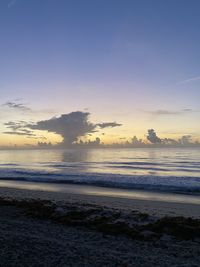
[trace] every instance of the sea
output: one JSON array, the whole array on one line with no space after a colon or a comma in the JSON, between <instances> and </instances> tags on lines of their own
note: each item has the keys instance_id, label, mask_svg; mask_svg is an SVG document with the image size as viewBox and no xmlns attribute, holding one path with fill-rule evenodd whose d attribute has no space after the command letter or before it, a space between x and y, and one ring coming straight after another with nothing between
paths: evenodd
<instances>
[{"instance_id":1,"label":"sea","mask_svg":"<svg viewBox=\"0 0 200 267\"><path fill-rule=\"evenodd\" d=\"M200 195L200 148L134 148L126 149L101 148L97 149L80 149L50 150L0 150L0 181L17 181L41 183L62 184L78 184L93 185L106 188L122 188L142 190L162 192L174 192L184 194Z\"/></svg>"}]
</instances>

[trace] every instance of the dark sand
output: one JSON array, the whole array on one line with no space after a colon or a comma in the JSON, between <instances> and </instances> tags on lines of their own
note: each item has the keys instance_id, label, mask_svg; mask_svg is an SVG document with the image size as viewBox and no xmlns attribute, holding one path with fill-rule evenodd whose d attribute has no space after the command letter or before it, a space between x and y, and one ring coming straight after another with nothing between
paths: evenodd
<instances>
[{"instance_id":1,"label":"dark sand","mask_svg":"<svg viewBox=\"0 0 200 267\"><path fill-rule=\"evenodd\" d=\"M25 217L20 214L20 210L12 207L0 207L0 240L1 244L0 249L0 266L4 267L13 266L35 267L44 266L74 266L121 266L139 266L143 267L160 266L198 267L200 262L200 250L199 243L190 241L172 242L168 241L146 242L134 240L121 236L116 237L109 235L104 235L98 232L76 227L68 227L58 224L52 223L48 221L42 221Z\"/></svg>"},{"instance_id":2,"label":"dark sand","mask_svg":"<svg viewBox=\"0 0 200 267\"><path fill-rule=\"evenodd\" d=\"M200 267L200 238L181 239L163 232L154 238L151 232L146 231L142 234L147 237L143 241L125 234L120 229L118 234L104 231L104 229L99 230L89 227L81 226L84 219L79 220L75 219L75 224L71 223L64 224L57 221L49 214L41 217L37 215L37 210L28 207L30 214L24 211L24 207L19 206L15 204L8 205L1 201L0 208L0 266L4 267L15 266L46 266L96 266L116 266L123 267L127 266L148 267L159 266L196 267ZM151 201L135 199L109 197L64 193L8 188L0 188L0 197L15 200L40 199L41 204L46 199L51 201L61 215L66 212L62 207L66 204L68 209L72 206L78 207L78 212L83 211L88 207L98 209L98 214L102 217L108 214L112 217L113 212L120 212L120 221L131 223L130 213L136 212L136 219L141 217L140 212L148 212L150 216L144 216L144 224L166 215L174 216L179 215L199 217L199 205L192 204L161 201ZM143 218L138 224L143 224Z\"/></svg>"}]
</instances>

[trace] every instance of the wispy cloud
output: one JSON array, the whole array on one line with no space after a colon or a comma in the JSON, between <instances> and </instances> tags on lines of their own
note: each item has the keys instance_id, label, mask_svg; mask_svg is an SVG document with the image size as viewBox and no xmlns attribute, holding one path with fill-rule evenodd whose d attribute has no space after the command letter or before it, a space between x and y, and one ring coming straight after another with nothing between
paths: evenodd
<instances>
[{"instance_id":1,"label":"wispy cloud","mask_svg":"<svg viewBox=\"0 0 200 267\"><path fill-rule=\"evenodd\" d=\"M11 8L12 7L16 4L17 0L9 0L8 3L8 8Z\"/></svg>"},{"instance_id":2,"label":"wispy cloud","mask_svg":"<svg viewBox=\"0 0 200 267\"><path fill-rule=\"evenodd\" d=\"M193 112L193 110L188 108L183 108L185 109L177 110L169 110L161 109L150 111L144 111L147 113L154 115L160 116L164 115L162 116L169 115L182 115L188 113Z\"/></svg>"},{"instance_id":3,"label":"wispy cloud","mask_svg":"<svg viewBox=\"0 0 200 267\"><path fill-rule=\"evenodd\" d=\"M24 102L22 98L17 98L19 99L10 100L5 103L0 104L0 113L2 114L4 111L5 115L7 111L18 112L23 113L21 114L33 115L34 117L34 114L38 115L51 114L51 115L56 113L57 111L54 110L49 108L47 109L43 109L35 110L31 108L25 103Z\"/></svg>"},{"instance_id":4,"label":"wispy cloud","mask_svg":"<svg viewBox=\"0 0 200 267\"><path fill-rule=\"evenodd\" d=\"M12 109L18 110L25 111L30 111L32 110L23 103L20 103L9 101L1 105Z\"/></svg>"},{"instance_id":5,"label":"wispy cloud","mask_svg":"<svg viewBox=\"0 0 200 267\"><path fill-rule=\"evenodd\" d=\"M31 135L31 137L36 135L32 133L34 132L29 132L25 131L27 132L19 131L6 131L2 133L12 135L26 136L27 138L27 136L30 137Z\"/></svg>"},{"instance_id":6,"label":"wispy cloud","mask_svg":"<svg viewBox=\"0 0 200 267\"><path fill-rule=\"evenodd\" d=\"M16 4L17 0L11 0L10 2L9 0L8 7L9 8L10 8Z\"/></svg>"},{"instance_id":7,"label":"wispy cloud","mask_svg":"<svg viewBox=\"0 0 200 267\"><path fill-rule=\"evenodd\" d=\"M34 131L31 130L26 128L27 124L27 122L23 121L13 122L15 121L10 121L6 123L3 124L5 125L8 130L9 128L9 130L2 133L12 135L29 136L29 137L32 136L36 136L34 132Z\"/></svg>"},{"instance_id":8,"label":"wispy cloud","mask_svg":"<svg viewBox=\"0 0 200 267\"><path fill-rule=\"evenodd\" d=\"M147 112L153 115L176 115L180 114L180 111L174 111L168 110L164 110L158 109L160 110L150 111Z\"/></svg>"},{"instance_id":9,"label":"wispy cloud","mask_svg":"<svg viewBox=\"0 0 200 267\"><path fill-rule=\"evenodd\" d=\"M13 130L11 131L16 131L16 130L25 128L27 124L28 123L24 121L20 121L14 122L15 121L10 121L3 124L7 127L7 128Z\"/></svg>"},{"instance_id":10,"label":"wispy cloud","mask_svg":"<svg viewBox=\"0 0 200 267\"><path fill-rule=\"evenodd\" d=\"M112 128L121 126L123 125L115 122L106 122L104 123L100 123L95 126L97 126L101 128L102 129L110 127Z\"/></svg>"},{"instance_id":11,"label":"wispy cloud","mask_svg":"<svg viewBox=\"0 0 200 267\"><path fill-rule=\"evenodd\" d=\"M200 80L200 76L195 76L197 77L191 77L193 78L183 80L176 83L176 85L186 84L192 82Z\"/></svg>"}]
</instances>

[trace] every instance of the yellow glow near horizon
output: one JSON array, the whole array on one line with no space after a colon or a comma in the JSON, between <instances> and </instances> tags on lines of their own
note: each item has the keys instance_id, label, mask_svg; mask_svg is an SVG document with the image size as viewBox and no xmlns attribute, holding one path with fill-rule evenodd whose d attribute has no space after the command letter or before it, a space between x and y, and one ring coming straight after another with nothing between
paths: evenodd
<instances>
[{"instance_id":1,"label":"yellow glow near horizon","mask_svg":"<svg viewBox=\"0 0 200 267\"><path fill-rule=\"evenodd\" d=\"M52 133L47 133L49 132L42 133L42 138L41 135L41 131L38 131L35 133L37 138L23 136L17 135L1 134L0 137L0 146L22 146L33 145L37 145L39 141L40 142L45 142L49 143L50 142L54 145L62 141L62 137L56 134Z\"/></svg>"},{"instance_id":2,"label":"yellow glow near horizon","mask_svg":"<svg viewBox=\"0 0 200 267\"><path fill-rule=\"evenodd\" d=\"M27 138L26 136L3 134L0 135L0 146L5 147L9 146L14 147L12 146L17 146L21 147L30 145L34 146L38 144L38 142L44 142L48 143L51 142L53 146L54 145L58 143L62 142L62 138L60 135L52 133L47 132L38 131L34 134L36 134L37 138L31 138L33 137ZM116 133L113 128L110 132L104 135L103 134L98 132L93 134L89 136L79 137L79 141L80 139L85 142L91 140L89 141L94 141L97 137L100 138L101 142L102 143L110 145L114 143L125 143L126 141L130 142L134 135L131 136L129 133L119 134ZM158 136L162 139L163 138L169 138L177 140L183 136L179 133L168 134L159 134L158 132ZM140 139L141 139L146 142L147 141L146 137L146 133L139 135L135 134L139 140ZM199 136L195 136L192 141L198 141L200 140ZM41 136L41 132L42 132L42 137L39 136Z\"/></svg>"},{"instance_id":3,"label":"yellow glow near horizon","mask_svg":"<svg viewBox=\"0 0 200 267\"><path fill-rule=\"evenodd\" d=\"M199 125L195 122L196 117L192 119L191 116L180 117L172 117L164 116L153 117L147 113L140 111L136 111L124 116L119 116L113 115L105 118L101 121L100 119L100 114L98 114L98 117L93 116L89 117L89 121L97 124L100 122L113 122L115 121L123 125L119 127L101 129L97 127L97 132L79 138L79 140L87 141L89 140L94 141L97 137L101 139L101 143L107 144L131 142L131 140L135 135L139 139L141 139L146 142L147 129L154 128L159 138L169 138L177 140L182 137L180 136L191 134L193 142L200 140L199 132L200 130ZM8 113L10 114L5 114L5 118L1 125L0 142L0 146L29 146L27 145L36 146L40 142L44 142L48 143L50 142L54 145L58 143L62 142L62 138L59 134L55 134L50 132L40 130L33 130L33 134L36 136L28 136L9 134L4 134L4 132L9 131L9 127L4 124L9 121L13 112ZM14 121L30 121L29 115L25 115L14 113ZM34 116L36 122L42 120L49 119L49 115L45 114L43 118L41 114L33 113L32 116Z\"/></svg>"}]
</instances>

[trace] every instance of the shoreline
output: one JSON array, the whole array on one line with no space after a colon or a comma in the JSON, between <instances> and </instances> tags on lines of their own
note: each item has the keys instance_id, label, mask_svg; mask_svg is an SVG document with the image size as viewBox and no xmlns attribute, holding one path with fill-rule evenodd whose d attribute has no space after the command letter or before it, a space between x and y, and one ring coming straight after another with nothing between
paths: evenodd
<instances>
[{"instance_id":1,"label":"shoreline","mask_svg":"<svg viewBox=\"0 0 200 267\"><path fill-rule=\"evenodd\" d=\"M200 218L200 198L195 196L175 194L161 193L138 190L114 189L82 185L45 184L45 183L22 182L0 181L0 197L7 197L18 200L27 199L33 199L48 200L57 202L78 203L83 203L94 204L111 208L115 208L123 210L135 210L139 212L145 212L151 215L159 217L166 216L182 216L187 217Z\"/></svg>"}]
</instances>

